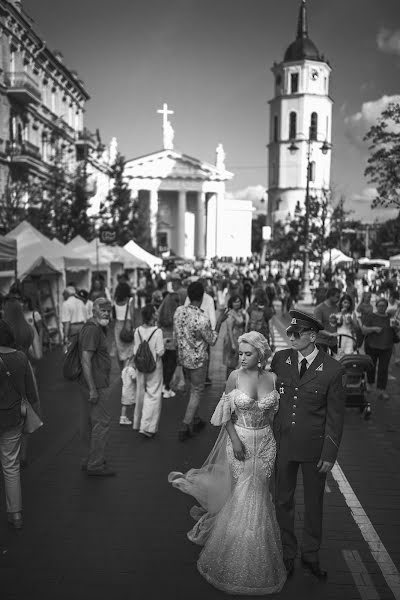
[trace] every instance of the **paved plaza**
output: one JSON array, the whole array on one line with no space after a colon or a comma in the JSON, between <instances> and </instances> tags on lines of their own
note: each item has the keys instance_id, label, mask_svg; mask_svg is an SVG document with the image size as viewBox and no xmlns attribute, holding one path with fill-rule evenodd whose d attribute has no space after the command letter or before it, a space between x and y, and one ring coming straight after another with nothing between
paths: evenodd
<instances>
[{"instance_id":1,"label":"paved plaza","mask_svg":"<svg viewBox=\"0 0 400 600\"><path fill-rule=\"evenodd\" d=\"M115 415L109 450L110 464L119 472L115 478L104 479L88 478L80 469L79 448L77 431L78 415L75 386L63 380L61 374L62 352L55 351L43 360L39 372L45 427L31 438L30 463L23 475L24 527L19 533L7 527L3 496L0 524L0 600L89 600L156 599L211 600L227 596L208 585L195 569L199 549L188 541L185 534L192 526L189 510L193 503L191 499L171 487L167 481L168 472L202 465L219 431L210 425L194 439L181 444L177 439L177 429L186 404L182 394L164 401L159 434L152 440L144 439L131 429L118 425L120 389L116 364L114 370ZM344 435L337 466L329 476L326 488L324 534L321 562L329 571L327 582L321 583L304 571L298 560L294 576L279 595L281 599L389 600L400 597L400 475L398 467L400 456L400 368L392 369L389 389L392 399L384 404L372 398L373 416L365 422L357 409L347 409ZM212 386L206 390L202 413L209 419L223 389L225 369L221 364L223 335L212 353ZM278 346L284 345L284 322L275 316L274 324ZM302 508L301 487L297 499L297 523L301 528Z\"/></svg>"}]
</instances>

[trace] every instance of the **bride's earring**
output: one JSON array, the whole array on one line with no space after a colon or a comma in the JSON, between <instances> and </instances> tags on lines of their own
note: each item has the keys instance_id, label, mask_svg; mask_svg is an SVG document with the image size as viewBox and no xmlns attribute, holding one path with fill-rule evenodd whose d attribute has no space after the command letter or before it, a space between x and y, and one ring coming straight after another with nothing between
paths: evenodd
<instances>
[{"instance_id":1,"label":"bride's earring","mask_svg":"<svg viewBox=\"0 0 400 600\"><path fill-rule=\"evenodd\" d=\"M259 360L257 367L258 365L258 369L261 369L262 366L260 361Z\"/></svg>"}]
</instances>

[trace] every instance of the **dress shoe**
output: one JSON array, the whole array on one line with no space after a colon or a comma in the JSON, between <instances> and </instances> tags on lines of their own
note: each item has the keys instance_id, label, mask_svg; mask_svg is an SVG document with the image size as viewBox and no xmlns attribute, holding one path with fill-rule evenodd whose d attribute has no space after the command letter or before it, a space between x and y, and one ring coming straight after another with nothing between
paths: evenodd
<instances>
[{"instance_id":1,"label":"dress shoe","mask_svg":"<svg viewBox=\"0 0 400 600\"><path fill-rule=\"evenodd\" d=\"M322 569L321 568L318 561L308 561L303 558L302 559L302 563L305 567L309 569L311 573L319 579L326 579L327 575L327 571Z\"/></svg>"},{"instance_id":2,"label":"dress shoe","mask_svg":"<svg viewBox=\"0 0 400 600\"><path fill-rule=\"evenodd\" d=\"M284 565L286 569L287 575L288 578L292 576L294 571L294 559L290 559L286 558L287 559L283 559Z\"/></svg>"},{"instance_id":3,"label":"dress shoe","mask_svg":"<svg viewBox=\"0 0 400 600\"><path fill-rule=\"evenodd\" d=\"M139 430L139 434L146 438L150 439L154 437L155 433L147 432L149 431Z\"/></svg>"},{"instance_id":4,"label":"dress shoe","mask_svg":"<svg viewBox=\"0 0 400 600\"><path fill-rule=\"evenodd\" d=\"M22 529L23 525L22 513L20 512L17 512L13 513L8 513L7 515L8 523L11 525L16 529Z\"/></svg>"},{"instance_id":5,"label":"dress shoe","mask_svg":"<svg viewBox=\"0 0 400 600\"><path fill-rule=\"evenodd\" d=\"M200 418L197 419L197 420L193 422L193 424L192 428L194 433L198 433L199 432L206 426L206 422Z\"/></svg>"},{"instance_id":6,"label":"dress shoe","mask_svg":"<svg viewBox=\"0 0 400 600\"><path fill-rule=\"evenodd\" d=\"M106 466L104 466L99 468L93 469L87 469L86 472L88 476L105 477L111 477L116 475L116 472L110 468Z\"/></svg>"}]
</instances>

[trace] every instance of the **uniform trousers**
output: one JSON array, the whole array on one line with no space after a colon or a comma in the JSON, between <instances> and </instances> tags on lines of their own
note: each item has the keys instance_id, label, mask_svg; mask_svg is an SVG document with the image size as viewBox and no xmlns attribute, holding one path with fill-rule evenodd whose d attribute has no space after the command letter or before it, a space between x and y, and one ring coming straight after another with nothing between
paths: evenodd
<instances>
[{"instance_id":1,"label":"uniform trousers","mask_svg":"<svg viewBox=\"0 0 400 600\"><path fill-rule=\"evenodd\" d=\"M133 424L133 429L154 433L158 430L158 426L160 418L162 403L163 370L161 358L157 358L155 371L151 373L143 373L137 370L137 378L136 401Z\"/></svg>"},{"instance_id":2,"label":"uniform trousers","mask_svg":"<svg viewBox=\"0 0 400 600\"><path fill-rule=\"evenodd\" d=\"M89 389L80 385L81 394L80 419L80 436L82 448L82 465L86 465L89 470L101 468L105 462L105 452L109 437L112 413L112 399L109 388L103 388L97 390L99 396L96 404L89 402Z\"/></svg>"},{"instance_id":3,"label":"uniform trousers","mask_svg":"<svg viewBox=\"0 0 400 600\"><path fill-rule=\"evenodd\" d=\"M9 430L0 433L0 458L3 472L7 512L12 513L20 512L22 509L22 500L20 474L20 461L19 456L20 452L23 423Z\"/></svg>"},{"instance_id":4,"label":"uniform trousers","mask_svg":"<svg viewBox=\"0 0 400 600\"><path fill-rule=\"evenodd\" d=\"M301 462L289 460L287 452L280 448L278 452L275 467L275 504L277 520L280 527L284 559L294 559L297 552L297 539L294 532L295 516L295 492L299 467L301 467L303 479L304 497L304 503L305 507L303 533L301 549L301 556L308 561L318 561L318 553L321 545L322 533L323 502L325 486L326 474L320 474L317 469L317 460L310 462Z\"/></svg>"}]
</instances>

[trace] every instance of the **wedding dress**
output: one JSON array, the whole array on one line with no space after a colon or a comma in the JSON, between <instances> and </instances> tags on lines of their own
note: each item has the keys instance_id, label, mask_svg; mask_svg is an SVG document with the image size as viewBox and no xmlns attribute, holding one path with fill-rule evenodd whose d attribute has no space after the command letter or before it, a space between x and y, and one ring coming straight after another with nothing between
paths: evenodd
<instances>
[{"instance_id":1,"label":"wedding dress","mask_svg":"<svg viewBox=\"0 0 400 600\"><path fill-rule=\"evenodd\" d=\"M211 419L212 425L223 425L230 420L233 411L237 417L235 428L245 448L245 461L240 461L235 458L230 438L224 425L210 454L200 469L192 469L185 474L176 472L170 473L168 479L174 487L195 497L201 506L192 507L191 514L198 521L187 535L192 542L204 546L198 560L197 567L202 576L215 587L231 594L262 595L279 592L286 581L286 571L283 561L279 529L269 488L269 480L272 474L276 455L276 446L271 426L272 417L279 407L279 394L275 389L264 398L257 401L238 389L238 386L228 394L223 394Z\"/></svg>"}]
</instances>

